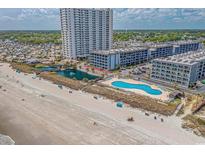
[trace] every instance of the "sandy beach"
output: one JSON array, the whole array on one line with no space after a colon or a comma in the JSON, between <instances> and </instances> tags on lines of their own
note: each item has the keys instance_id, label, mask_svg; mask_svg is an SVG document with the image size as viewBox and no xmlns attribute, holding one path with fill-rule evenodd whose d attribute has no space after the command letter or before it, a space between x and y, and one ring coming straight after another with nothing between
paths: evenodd
<instances>
[{"instance_id":1,"label":"sandy beach","mask_svg":"<svg viewBox=\"0 0 205 154\"><path fill-rule=\"evenodd\" d=\"M64 87L61 89L56 85L48 81L36 79L32 79L33 75L24 75L24 73L17 73L9 67L9 64L4 63L0 63L0 85L2 86L0 90L0 133L10 136L17 144L205 144L205 139L197 136L192 133L181 128L181 119L174 116L169 117L165 117L161 115L150 114L150 116L145 116L143 111L129 107L117 108L115 104L112 100L103 99L102 97L98 97L98 99L94 99L92 94L72 90L73 93L69 93L69 89ZM131 116L134 118L134 122L128 122L127 118ZM164 118L164 122L160 122L160 118ZM157 116L157 120L154 120L154 116Z\"/></svg>"}]
</instances>

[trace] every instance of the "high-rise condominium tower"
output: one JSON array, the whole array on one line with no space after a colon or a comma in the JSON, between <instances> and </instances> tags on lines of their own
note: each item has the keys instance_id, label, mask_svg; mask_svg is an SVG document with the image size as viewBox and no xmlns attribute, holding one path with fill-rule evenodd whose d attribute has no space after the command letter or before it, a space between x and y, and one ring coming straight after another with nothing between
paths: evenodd
<instances>
[{"instance_id":1,"label":"high-rise condominium tower","mask_svg":"<svg viewBox=\"0 0 205 154\"><path fill-rule=\"evenodd\" d=\"M107 50L111 49L112 45L112 41L113 19L113 14L112 9L84 9L66 8L62 8L64 9L60 9L61 23L62 42L63 48L63 53L64 57L71 59L74 59L82 57L87 57L92 51L97 50Z\"/></svg>"}]
</instances>

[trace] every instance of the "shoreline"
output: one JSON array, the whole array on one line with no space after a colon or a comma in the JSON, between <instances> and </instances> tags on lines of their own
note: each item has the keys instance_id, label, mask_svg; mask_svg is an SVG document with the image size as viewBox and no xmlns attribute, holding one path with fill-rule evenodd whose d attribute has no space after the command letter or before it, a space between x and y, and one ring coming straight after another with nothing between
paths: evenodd
<instances>
[{"instance_id":1,"label":"shoreline","mask_svg":"<svg viewBox=\"0 0 205 154\"><path fill-rule=\"evenodd\" d=\"M2 85L2 89L0 89L0 114L1 128L18 144L198 144L205 144L205 139L197 136L181 128L181 121L179 118L172 116L168 117L151 113L150 116L145 116L143 111L141 110L129 107L117 108L114 101L98 96L97 100L93 98L96 95L75 90L72 90L72 94L67 93L71 88L62 87L64 88L59 90L58 86L47 80L32 79L32 74L24 75L24 73L18 74L8 66L10 64L0 63L0 80ZM128 122L127 117L134 116L134 122ZM160 122L160 117L164 117L164 123ZM93 126L93 122L97 122L97 126ZM157 116L157 120L154 120L153 116ZM6 92L2 90L6 88Z\"/></svg>"}]
</instances>

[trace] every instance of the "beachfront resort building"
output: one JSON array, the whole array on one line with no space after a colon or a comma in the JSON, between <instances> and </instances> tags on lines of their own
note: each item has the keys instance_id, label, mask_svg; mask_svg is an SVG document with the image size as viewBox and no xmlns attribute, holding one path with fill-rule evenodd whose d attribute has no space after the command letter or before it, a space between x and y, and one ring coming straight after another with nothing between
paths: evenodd
<instances>
[{"instance_id":1,"label":"beachfront resort building","mask_svg":"<svg viewBox=\"0 0 205 154\"><path fill-rule=\"evenodd\" d=\"M149 48L148 55L148 59L152 59L162 57L166 57L172 55L173 55L173 45L169 44L157 44L155 45L156 44L148 46L146 47Z\"/></svg>"},{"instance_id":2,"label":"beachfront resort building","mask_svg":"<svg viewBox=\"0 0 205 154\"><path fill-rule=\"evenodd\" d=\"M152 60L152 66L151 79L162 82L165 82L186 88L196 85L197 81L205 78L205 50L201 50L197 51L192 51L164 58L160 58Z\"/></svg>"},{"instance_id":3,"label":"beachfront resort building","mask_svg":"<svg viewBox=\"0 0 205 154\"><path fill-rule=\"evenodd\" d=\"M61 26L62 42L62 48L63 54L65 58L73 59L82 58L89 56L90 52L94 51L95 50L108 50L112 48L112 42L113 20L113 13L112 9L88 9L84 8L80 9L74 8L63 8L61 9L60 10Z\"/></svg>"},{"instance_id":4,"label":"beachfront resort building","mask_svg":"<svg viewBox=\"0 0 205 154\"><path fill-rule=\"evenodd\" d=\"M98 51L92 52L89 57L89 61L93 66L107 70L113 70L123 66L133 65L138 64L144 62L148 60L147 57L148 51L146 48L138 47L132 47L134 48L117 49L105 50L100 52Z\"/></svg>"},{"instance_id":5,"label":"beachfront resort building","mask_svg":"<svg viewBox=\"0 0 205 154\"><path fill-rule=\"evenodd\" d=\"M198 42L190 41L180 41L173 43L174 47L173 50L174 48L173 52L174 54L172 55L176 54L179 54L184 53L190 51L195 51L201 48L202 48L202 44Z\"/></svg>"},{"instance_id":6,"label":"beachfront resort building","mask_svg":"<svg viewBox=\"0 0 205 154\"><path fill-rule=\"evenodd\" d=\"M96 67L108 70L112 70L116 69L120 67L126 67L126 66L138 64L146 62L156 58L165 57L167 57L173 55L187 52L192 51L196 51L201 48L200 47L200 43L198 42L191 41L187 42L179 42L160 44L155 44L149 45L145 44L145 45L139 47L123 48L119 49L115 49L100 51L95 51L91 53L90 52L89 61L94 67Z\"/></svg>"}]
</instances>

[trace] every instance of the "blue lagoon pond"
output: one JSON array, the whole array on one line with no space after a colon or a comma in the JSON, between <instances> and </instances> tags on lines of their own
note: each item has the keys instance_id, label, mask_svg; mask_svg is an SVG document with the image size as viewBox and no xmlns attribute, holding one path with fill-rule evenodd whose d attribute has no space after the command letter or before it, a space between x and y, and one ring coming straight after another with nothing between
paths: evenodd
<instances>
[{"instance_id":1,"label":"blue lagoon pond","mask_svg":"<svg viewBox=\"0 0 205 154\"><path fill-rule=\"evenodd\" d=\"M85 79L85 78L89 80L93 80L99 77L91 74L89 74L87 73L79 70L71 69L64 69L66 70L61 70L57 71L57 74L68 78L76 78L77 80L81 80Z\"/></svg>"},{"instance_id":2,"label":"blue lagoon pond","mask_svg":"<svg viewBox=\"0 0 205 154\"><path fill-rule=\"evenodd\" d=\"M78 70L69 68L64 70L59 70L57 67L53 66L48 66L44 67L39 67L38 69L42 71L48 71L48 72L50 71L55 72L59 75L69 78L74 78L78 80L88 79L89 80L93 80L98 78L99 77L94 75Z\"/></svg>"}]
</instances>

